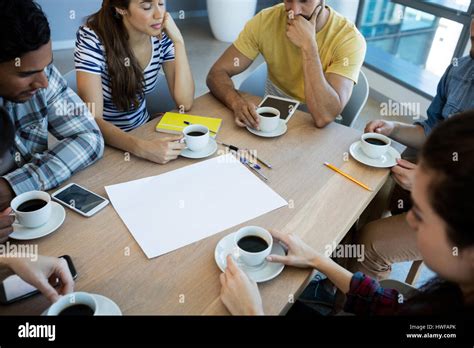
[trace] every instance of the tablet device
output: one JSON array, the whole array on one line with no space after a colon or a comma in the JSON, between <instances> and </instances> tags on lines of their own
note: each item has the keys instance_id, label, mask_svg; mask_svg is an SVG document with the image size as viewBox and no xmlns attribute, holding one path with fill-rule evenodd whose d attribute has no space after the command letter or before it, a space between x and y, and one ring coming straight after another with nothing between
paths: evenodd
<instances>
[{"instance_id":1,"label":"tablet device","mask_svg":"<svg viewBox=\"0 0 474 348\"><path fill-rule=\"evenodd\" d=\"M278 109L280 112L280 118L287 123L296 111L300 104L298 101L270 95L267 95L260 104L259 107L272 107Z\"/></svg>"}]
</instances>

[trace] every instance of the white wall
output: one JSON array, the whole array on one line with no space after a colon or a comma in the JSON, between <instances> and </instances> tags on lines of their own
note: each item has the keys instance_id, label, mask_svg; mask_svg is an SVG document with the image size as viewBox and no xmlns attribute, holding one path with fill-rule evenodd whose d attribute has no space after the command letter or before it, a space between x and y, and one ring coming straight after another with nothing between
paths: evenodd
<instances>
[{"instance_id":1,"label":"white wall","mask_svg":"<svg viewBox=\"0 0 474 348\"><path fill-rule=\"evenodd\" d=\"M355 23L356 21L357 13L359 4L359 0L326 0L326 4L330 6L347 18L353 22Z\"/></svg>"}]
</instances>

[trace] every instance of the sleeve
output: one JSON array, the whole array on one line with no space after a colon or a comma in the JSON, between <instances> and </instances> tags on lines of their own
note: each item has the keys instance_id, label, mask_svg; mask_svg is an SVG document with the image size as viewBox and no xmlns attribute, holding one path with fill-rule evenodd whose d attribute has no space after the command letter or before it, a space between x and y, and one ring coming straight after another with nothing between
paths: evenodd
<instances>
[{"instance_id":1,"label":"sleeve","mask_svg":"<svg viewBox=\"0 0 474 348\"><path fill-rule=\"evenodd\" d=\"M364 37L358 32L354 30L354 33L340 45L337 47L332 60L325 73L333 73L347 78L357 83L362 65L365 59L367 45Z\"/></svg>"},{"instance_id":2,"label":"sleeve","mask_svg":"<svg viewBox=\"0 0 474 348\"><path fill-rule=\"evenodd\" d=\"M260 34L262 18L262 12L261 12L247 22L244 28L239 35L237 39L233 44L237 49L241 53L251 60L255 60L260 53Z\"/></svg>"},{"instance_id":3,"label":"sleeve","mask_svg":"<svg viewBox=\"0 0 474 348\"><path fill-rule=\"evenodd\" d=\"M87 107L77 95L68 87L66 82L53 65L48 70L49 88L45 91L48 111L48 129L59 141L53 148L42 153L32 154L32 160L20 168L4 176L17 194L33 190L47 191L60 185L78 171L92 164L102 157L104 149L104 141L99 129Z\"/></svg>"},{"instance_id":4,"label":"sleeve","mask_svg":"<svg viewBox=\"0 0 474 348\"><path fill-rule=\"evenodd\" d=\"M106 60L103 48L97 35L90 29L82 27L77 31L74 55L75 66L76 70L96 74L101 74L106 64Z\"/></svg>"},{"instance_id":5,"label":"sleeve","mask_svg":"<svg viewBox=\"0 0 474 348\"><path fill-rule=\"evenodd\" d=\"M346 312L364 316L375 315L393 315L398 310L399 306L398 299L399 295L398 291L391 289L385 289L380 286L378 282L360 272L356 272L352 277L349 291L346 295L347 298L344 310Z\"/></svg>"},{"instance_id":6,"label":"sleeve","mask_svg":"<svg viewBox=\"0 0 474 348\"><path fill-rule=\"evenodd\" d=\"M174 44L168 36L164 33L162 39L160 43L162 45L164 54L163 55L163 62L176 60L175 59L175 49Z\"/></svg>"},{"instance_id":7,"label":"sleeve","mask_svg":"<svg viewBox=\"0 0 474 348\"><path fill-rule=\"evenodd\" d=\"M435 97L429 107L427 111L428 119L422 122L415 122L415 125L419 125L423 127L426 136L428 136L432 129L444 119L442 113L447 101L447 84L448 78L452 65L447 69L447 70L441 79L438 85L437 89L437 93Z\"/></svg>"}]
</instances>

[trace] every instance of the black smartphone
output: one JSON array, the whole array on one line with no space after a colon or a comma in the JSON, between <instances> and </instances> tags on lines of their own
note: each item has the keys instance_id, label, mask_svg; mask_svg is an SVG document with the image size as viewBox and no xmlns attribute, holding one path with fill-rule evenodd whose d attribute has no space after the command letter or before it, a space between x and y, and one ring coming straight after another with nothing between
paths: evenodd
<instances>
[{"instance_id":1,"label":"black smartphone","mask_svg":"<svg viewBox=\"0 0 474 348\"><path fill-rule=\"evenodd\" d=\"M32 296L39 293L39 290L33 286L23 280L16 274L8 277L3 280L0 284L0 304L10 304L18 301ZM66 260L73 279L77 279L77 273L74 265L70 256L64 255L59 257Z\"/></svg>"}]
</instances>

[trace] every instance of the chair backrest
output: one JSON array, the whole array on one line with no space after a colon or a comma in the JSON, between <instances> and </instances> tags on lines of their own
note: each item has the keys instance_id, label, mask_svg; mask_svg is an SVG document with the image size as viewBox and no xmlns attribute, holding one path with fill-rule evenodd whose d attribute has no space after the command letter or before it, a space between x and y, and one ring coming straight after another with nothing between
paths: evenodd
<instances>
[{"instance_id":1,"label":"chair backrest","mask_svg":"<svg viewBox=\"0 0 474 348\"><path fill-rule=\"evenodd\" d=\"M250 74L242 83L239 88L240 91L253 95L257 96L264 97L265 91L265 86L268 74L267 69L267 63L262 63L259 67Z\"/></svg>"},{"instance_id":2,"label":"chair backrest","mask_svg":"<svg viewBox=\"0 0 474 348\"><path fill-rule=\"evenodd\" d=\"M150 115L151 116L158 113L163 113L175 109L177 106L174 100L171 95L165 75L160 73L158 76L158 81L154 89L150 93L146 95L147 108Z\"/></svg>"},{"instance_id":3,"label":"chair backrest","mask_svg":"<svg viewBox=\"0 0 474 348\"><path fill-rule=\"evenodd\" d=\"M150 93L146 95L147 108L150 115L158 113L166 112L176 108L175 102L171 96L166 78L163 74L158 74L158 81L154 89ZM66 80L69 86L73 91L77 93L76 71L72 70L63 76Z\"/></svg>"},{"instance_id":4,"label":"chair backrest","mask_svg":"<svg viewBox=\"0 0 474 348\"><path fill-rule=\"evenodd\" d=\"M360 71L358 83L354 87L350 100L341 114L342 118L341 124L351 127L354 125L355 121L360 114L366 103L369 95L369 83L363 71ZM267 64L263 63L244 80L240 86L239 90L253 95L263 97L265 93L265 85L268 75L267 68Z\"/></svg>"},{"instance_id":5,"label":"chair backrest","mask_svg":"<svg viewBox=\"0 0 474 348\"><path fill-rule=\"evenodd\" d=\"M73 70L71 71L70 71L63 76L66 80L68 84L69 88L71 88L76 94L77 92L77 87L76 76L76 72L77 71Z\"/></svg>"},{"instance_id":6,"label":"chair backrest","mask_svg":"<svg viewBox=\"0 0 474 348\"><path fill-rule=\"evenodd\" d=\"M357 118L366 104L369 94L369 84L367 79L363 71L361 69L359 76L358 83L354 87L351 97L348 103L344 109L341 114L342 118L343 118L341 124L351 127L353 126Z\"/></svg>"},{"instance_id":7,"label":"chair backrest","mask_svg":"<svg viewBox=\"0 0 474 348\"><path fill-rule=\"evenodd\" d=\"M379 282L380 286L384 288L390 289L394 289L396 290L406 298L412 296L418 292L419 292L419 290L413 286L409 284L397 280L391 279L384 279Z\"/></svg>"}]
</instances>

